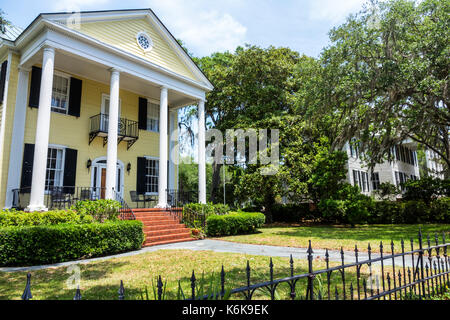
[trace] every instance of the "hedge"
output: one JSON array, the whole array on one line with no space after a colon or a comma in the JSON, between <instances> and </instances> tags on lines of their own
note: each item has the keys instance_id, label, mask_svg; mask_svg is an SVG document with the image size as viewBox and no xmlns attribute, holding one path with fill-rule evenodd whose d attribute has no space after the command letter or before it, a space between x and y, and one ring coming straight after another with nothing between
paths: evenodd
<instances>
[{"instance_id":1,"label":"hedge","mask_svg":"<svg viewBox=\"0 0 450 320\"><path fill-rule=\"evenodd\" d=\"M261 213L257 212L231 212L230 214L224 215L212 215L207 218L206 223L206 232L208 236L225 236L230 235L251 233L255 232L257 228L261 227L265 221L265 215Z\"/></svg>"},{"instance_id":2,"label":"hedge","mask_svg":"<svg viewBox=\"0 0 450 320\"><path fill-rule=\"evenodd\" d=\"M82 223L90 223L94 220L91 216L87 215L82 215L72 210L57 210L42 212L28 212L12 210L4 210L0 212L0 227L17 226L26 226L47 225L51 225L69 223L77 224Z\"/></svg>"},{"instance_id":3,"label":"hedge","mask_svg":"<svg viewBox=\"0 0 450 320\"><path fill-rule=\"evenodd\" d=\"M22 266L48 264L107 255L133 250L140 249L144 239L142 228L142 222L135 220L131 221L110 221L103 223L73 224L44 225L40 226L17 226L0 228L0 266Z\"/></svg>"}]
</instances>

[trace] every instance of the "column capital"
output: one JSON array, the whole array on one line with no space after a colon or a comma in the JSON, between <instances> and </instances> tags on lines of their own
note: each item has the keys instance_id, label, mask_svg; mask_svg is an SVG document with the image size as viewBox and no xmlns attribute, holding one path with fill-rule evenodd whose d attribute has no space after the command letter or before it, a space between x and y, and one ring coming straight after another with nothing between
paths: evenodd
<instances>
[{"instance_id":1,"label":"column capital","mask_svg":"<svg viewBox=\"0 0 450 320\"><path fill-rule=\"evenodd\" d=\"M164 85L163 84L160 88L161 91L164 91L162 90L167 91L168 89L168 87Z\"/></svg>"},{"instance_id":2,"label":"column capital","mask_svg":"<svg viewBox=\"0 0 450 320\"><path fill-rule=\"evenodd\" d=\"M113 74L116 73L116 74L120 74L121 72L122 71L117 68L113 67L112 67L107 70Z\"/></svg>"},{"instance_id":3,"label":"column capital","mask_svg":"<svg viewBox=\"0 0 450 320\"><path fill-rule=\"evenodd\" d=\"M55 51L55 48L51 46L47 45L46 44L43 48L43 51L46 52L53 53L54 55Z\"/></svg>"}]
</instances>

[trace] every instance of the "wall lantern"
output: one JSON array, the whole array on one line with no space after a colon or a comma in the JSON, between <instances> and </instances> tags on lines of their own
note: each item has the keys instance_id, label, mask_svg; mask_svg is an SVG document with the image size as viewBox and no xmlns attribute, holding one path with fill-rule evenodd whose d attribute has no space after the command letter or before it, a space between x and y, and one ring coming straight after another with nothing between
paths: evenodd
<instances>
[{"instance_id":1,"label":"wall lantern","mask_svg":"<svg viewBox=\"0 0 450 320\"><path fill-rule=\"evenodd\" d=\"M92 164L92 163L91 159L88 159L86 165L87 169L89 170Z\"/></svg>"},{"instance_id":2,"label":"wall lantern","mask_svg":"<svg viewBox=\"0 0 450 320\"><path fill-rule=\"evenodd\" d=\"M130 173L131 167L131 163L128 163L126 169L128 173L129 175Z\"/></svg>"}]
</instances>

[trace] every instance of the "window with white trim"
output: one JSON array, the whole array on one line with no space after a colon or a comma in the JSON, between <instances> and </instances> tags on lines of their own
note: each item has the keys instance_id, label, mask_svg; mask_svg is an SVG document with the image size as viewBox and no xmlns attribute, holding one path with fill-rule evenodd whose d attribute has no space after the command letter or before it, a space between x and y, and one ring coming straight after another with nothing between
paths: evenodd
<instances>
[{"instance_id":1,"label":"window with white trim","mask_svg":"<svg viewBox=\"0 0 450 320\"><path fill-rule=\"evenodd\" d=\"M372 172L372 186L373 190L378 190L380 186L380 181L379 174L378 172L374 172L373 174Z\"/></svg>"},{"instance_id":2,"label":"window with white trim","mask_svg":"<svg viewBox=\"0 0 450 320\"><path fill-rule=\"evenodd\" d=\"M158 192L159 167L159 160L157 159L152 159L148 158L146 162L146 192L148 193L152 193L154 194Z\"/></svg>"},{"instance_id":3,"label":"window with white trim","mask_svg":"<svg viewBox=\"0 0 450 320\"><path fill-rule=\"evenodd\" d=\"M160 109L159 105L149 102L147 104L147 131L158 132L159 132Z\"/></svg>"},{"instance_id":4,"label":"window with white trim","mask_svg":"<svg viewBox=\"0 0 450 320\"><path fill-rule=\"evenodd\" d=\"M45 187L46 191L51 189L51 187L55 187L62 186L63 178L64 164L63 166L64 160L64 153L65 149L61 148L48 148L47 161L46 176Z\"/></svg>"},{"instance_id":5,"label":"window with white trim","mask_svg":"<svg viewBox=\"0 0 450 320\"><path fill-rule=\"evenodd\" d=\"M51 110L58 113L67 114L69 101L69 94L70 78L66 76L63 76L59 74L55 74L53 78L52 98L51 101Z\"/></svg>"}]
</instances>

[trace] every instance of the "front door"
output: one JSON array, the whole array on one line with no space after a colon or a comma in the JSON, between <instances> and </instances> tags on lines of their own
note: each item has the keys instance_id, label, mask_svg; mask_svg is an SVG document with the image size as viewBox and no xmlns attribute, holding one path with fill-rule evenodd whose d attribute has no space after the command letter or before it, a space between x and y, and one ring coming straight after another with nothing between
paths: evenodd
<instances>
[{"instance_id":1,"label":"front door","mask_svg":"<svg viewBox=\"0 0 450 320\"><path fill-rule=\"evenodd\" d=\"M100 190L101 195L101 199L105 199L105 195L106 181L106 168L101 168L101 192Z\"/></svg>"},{"instance_id":2,"label":"front door","mask_svg":"<svg viewBox=\"0 0 450 320\"><path fill-rule=\"evenodd\" d=\"M95 198L105 199L106 177L106 160L102 160L94 161L91 170L92 174L91 179L91 186L94 190ZM116 180L115 191L119 193L122 198L123 196L123 165L118 162L116 168L117 172L116 173Z\"/></svg>"}]
</instances>

